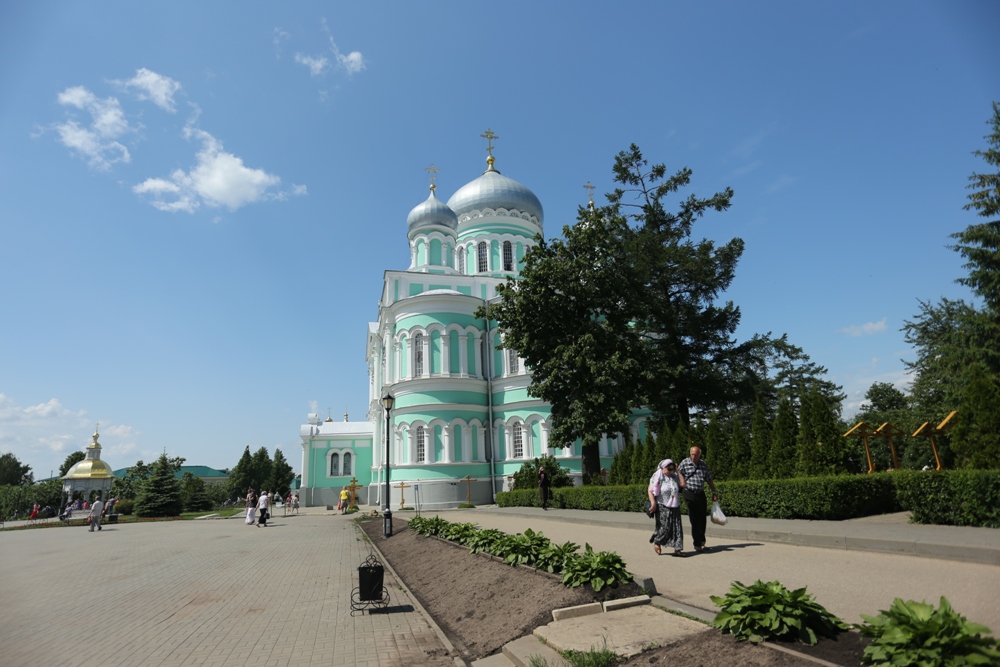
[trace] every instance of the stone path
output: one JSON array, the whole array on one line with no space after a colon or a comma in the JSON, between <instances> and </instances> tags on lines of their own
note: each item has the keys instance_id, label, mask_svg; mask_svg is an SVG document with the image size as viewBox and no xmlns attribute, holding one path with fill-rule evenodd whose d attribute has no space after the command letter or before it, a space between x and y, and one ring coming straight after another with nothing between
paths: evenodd
<instances>
[{"instance_id":1,"label":"stone path","mask_svg":"<svg viewBox=\"0 0 1000 667\"><path fill-rule=\"evenodd\" d=\"M279 515L267 529L247 526L239 519L108 525L101 532L89 533L85 527L61 527L0 533L0 575L3 602L0 606L0 665L41 666L139 665L167 667L183 665L285 666L308 665L380 667L410 665L454 665L434 629L387 573L393 613L350 616L349 595L357 583L357 568L369 552L348 516L314 516L283 517Z\"/></svg>"}]
</instances>

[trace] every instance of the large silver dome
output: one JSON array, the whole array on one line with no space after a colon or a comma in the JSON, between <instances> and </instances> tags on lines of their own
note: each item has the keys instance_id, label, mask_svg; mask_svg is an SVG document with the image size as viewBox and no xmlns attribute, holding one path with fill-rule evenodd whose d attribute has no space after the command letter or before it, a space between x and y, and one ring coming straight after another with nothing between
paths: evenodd
<instances>
[{"instance_id":1,"label":"large silver dome","mask_svg":"<svg viewBox=\"0 0 1000 667\"><path fill-rule=\"evenodd\" d=\"M433 188L428 198L423 202L412 209L407 218L408 232L421 228L435 226L445 226L456 230L458 224L456 212L436 198Z\"/></svg>"},{"instance_id":2,"label":"large silver dome","mask_svg":"<svg viewBox=\"0 0 1000 667\"><path fill-rule=\"evenodd\" d=\"M478 210L502 208L508 210L516 210L536 217L540 227L543 222L543 211L541 203L535 194L525 186L512 179L502 175L497 171L490 169L478 178L460 188L448 201L448 206L460 219L463 214Z\"/></svg>"}]
</instances>

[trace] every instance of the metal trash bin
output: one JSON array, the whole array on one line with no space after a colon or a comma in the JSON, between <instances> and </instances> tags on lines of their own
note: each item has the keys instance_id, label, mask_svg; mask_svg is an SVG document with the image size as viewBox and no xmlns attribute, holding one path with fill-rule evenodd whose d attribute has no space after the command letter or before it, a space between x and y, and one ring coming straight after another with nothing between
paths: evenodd
<instances>
[{"instance_id":1,"label":"metal trash bin","mask_svg":"<svg viewBox=\"0 0 1000 667\"><path fill-rule=\"evenodd\" d=\"M377 601L381 601L384 578L384 566L380 563L370 564L366 563L358 568L359 580L359 599L366 602Z\"/></svg>"}]
</instances>

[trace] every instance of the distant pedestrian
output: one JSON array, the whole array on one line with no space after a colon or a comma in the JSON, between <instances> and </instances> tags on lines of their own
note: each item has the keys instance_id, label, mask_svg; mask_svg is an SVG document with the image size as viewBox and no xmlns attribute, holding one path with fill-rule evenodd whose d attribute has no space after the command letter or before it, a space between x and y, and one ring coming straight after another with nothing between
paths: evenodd
<instances>
[{"instance_id":1,"label":"distant pedestrian","mask_svg":"<svg viewBox=\"0 0 1000 667\"><path fill-rule=\"evenodd\" d=\"M706 483L711 487L713 501L718 501L718 496L713 476L707 465L701 457L702 453L699 447L691 447L689 458L684 459L677 467L678 472L686 482L683 492L683 497L688 508L693 543L696 550L700 552L705 551L705 534L707 510L707 502L704 489Z\"/></svg>"},{"instance_id":2,"label":"distant pedestrian","mask_svg":"<svg viewBox=\"0 0 1000 667\"><path fill-rule=\"evenodd\" d=\"M295 493L293 497L293 508L296 514L298 514L299 504L299 494Z\"/></svg>"},{"instance_id":3,"label":"distant pedestrian","mask_svg":"<svg viewBox=\"0 0 1000 667\"><path fill-rule=\"evenodd\" d=\"M245 502L246 502L247 512L245 522L248 525L255 525L257 501L254 491L251 487L248 491Z\"/></svg>"},{"instance_id":4,"label":"distant pedestrian","mask_svg":"<svg viewBox=\"0 0 1000 667\"><path fill-rule=\"evenodd\" d=\"M538 477L539 496L542 509L547 511L547 505L549 497L550 479L545 469L543 466L539 468Z\"/></svg>"},{"instance_id":5,"label":"distant pedestrian","mask_svg":"<svg viewBox=\"0 0 1000 667\"><path fill-rule=\"evenodd\" d=\"M650 512L656 512L656 528L652 538L655 552L661 554L661 547L666 546L674 550L672 556L683 557L683 531L680 510L680 497L685 484L684 477L676 472L676 466L672 460L666 459L660 462L658 469L651 478L647 491L650 502Z\"/></svg>"},{"instance_id":6,"label":"distant pedestrian","mask_svg":"<svg viewBox=\"0 0 1000 667\"><path fill-rule=\"evenodd\" d=\"M270 498L266 490L261 492L258 502L258 526L266 527L267 525L269 502Z\"/></svg>"},{"instance_id":7,"label":"distant pedestrian","mask_svg":"<svg viewBox=\"0 0 1000 667\"><path fill-rule=\"evenodd\" d=\"M346 514L348 509L349 501L349 495L348 491L346 487L341 489L340 496L339 507L341 510L341 514Z\"/></svg>"},{"instance_id":8,"label":"distant pedestrian","mask_svg":"<svg viewBox=\"0 0 1000 667\"><path fill-rule=\"evenodd\" d=\"M101 514L104 506L100 496L91 507L89 516L90 520L90 525L89 532L93 532L96 525L97 531L101 531Z\"/></svg>"}]
</instances>

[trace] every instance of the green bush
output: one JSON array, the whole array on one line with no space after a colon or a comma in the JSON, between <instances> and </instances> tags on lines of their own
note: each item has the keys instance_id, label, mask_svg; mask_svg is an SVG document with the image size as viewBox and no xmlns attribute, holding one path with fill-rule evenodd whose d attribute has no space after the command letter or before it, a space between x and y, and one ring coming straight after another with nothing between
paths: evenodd
<instances>
[{"instance_id":1,"label":"green bush","mask_svg":"<svg viewBox=\"0 0 1000 667\"><path fill-rule=\"evenodd\" d=\"M513 489L518 490L533 490L538 495L538 472L540 467L545 467L548 477L551 489L559 487L568 487L573 485L569 469L560 465L558 460L554 456L547 455L525 462L522 466L513 476Z\"/></svg>"},{"instance_id":2,"label":"green bush","mask_svg":"<svg viewBox=\"0 0 1000 667\"><path fill-rule=\"evenodd\" d=\"M899 501L902 508L913 511L913 523L987 527L1000 528L1000 470L952 470L936 472L915 472L907 471L894 474Z\"/></svg>"},{"instance_id":3,"label":"green bush","mask_svg":"<svg viewBox=\"0 0 1000 667\"><path fill-rule=\"evenodd\" d=\"M910 665L925 666L1000 665L1000 651L996 650L996 641L988 636L989 628L968 621L952 609L946 598L941 597L939 610L932 605L895 599L890 609L874 617L862 615L866 623L858 627L862 634L872 637L872 643L865 649L862 661L866 664Z\"/></svg>"},{"instance_id":4,"label":"green bush","mask_svg":"<svg viewBox=\"0 0 1000 667\"><path fill-rule=\"evenodd\" d=\"M834 637L849 626L815 602L814 597L806 593L806 587L790 591L777 581L765 583L759 580L748 587L739 581L733 582L729 593L723 597L710 596L711 600L721 609L711 624L725 632L732 634L740 641L749 640L753 643L768 640L795 640L808 645L815 645L820 637Z\"/></svg>"},{"instance_id":5,"label":"green bush","mask_svg":"<svg viewBox=\"0 0 1000 667\"><path fill-rule=\"evenodd\" d=\"M584 552L567 558L564 562L563 577L562 582L564 586L573 587L589 584L595 593L600 592L605 586L616 588L619 584L628 582L632 580L632 576L626 569L625 561L615 552L594 552L590 545L586 543Z\"/></svg>"},{"instance_id":6,"label":"green bush","mask_svg":"<svg viewBox=\"0 0 1000 667\"><path fill-rule=\"evenodd\" d=\"M546 571L550 573L561 573L567 560L574 557L580 546L572 541L568 541L561 545L557 545L551 542L538 553L535 565L537 569Z\"/></svg>"},{"instance_id":7,"label":"green bush","mask_svg":"<svg viewBox=\"0 0 1000 667\"><path fill-rule=\"evenodd\" d=\"M116 502L114 509L114 513L125 515L132 515L134 508L134 500L123 500Z\"/></svg>"}]
</instances>

